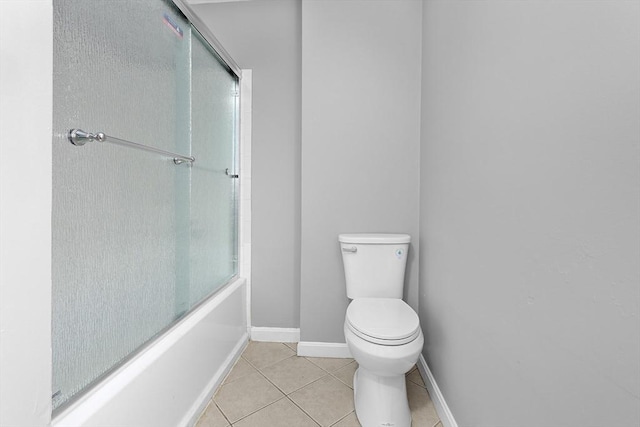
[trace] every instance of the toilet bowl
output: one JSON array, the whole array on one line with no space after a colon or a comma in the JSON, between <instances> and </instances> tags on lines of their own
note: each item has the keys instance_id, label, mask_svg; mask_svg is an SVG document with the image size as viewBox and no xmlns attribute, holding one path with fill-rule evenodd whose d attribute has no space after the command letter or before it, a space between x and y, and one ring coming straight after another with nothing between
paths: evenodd
<instances>
[{"instance_id":1,"label":"toilet bowl","mask_svg":"<svg viewBox=\"0 0 640 427\"><path fill-rule=\"evenodd\" d=\"M352 355L359 365L354 377L354 398L356 414L363 427L391 426L396 427L411 427L411 417L406 393L405 374L415 365L423 346L424 340L416 313L402 300L386 298L360 298L352 301L347 310L344 326L345 339Z\"/></svg>"},{"instance_id":2,"label":"toilet bowl","mask_svg":"<svg viewBox=\"0 0 640 427\"><path fill-rule=\"evenodd\" d=\"M351 300L345 316L344 333L347 345L359 366L354 376L354 397L356 414L363 427L411 427L411 416L406 392L405 375L415 364L423 347L424 341L417 314L402 298L407 255L411 238L405 234L366 233L362 234L340 234L338 238L341 250L345 273L347 296Z\"/></svg>"}]
</instances>

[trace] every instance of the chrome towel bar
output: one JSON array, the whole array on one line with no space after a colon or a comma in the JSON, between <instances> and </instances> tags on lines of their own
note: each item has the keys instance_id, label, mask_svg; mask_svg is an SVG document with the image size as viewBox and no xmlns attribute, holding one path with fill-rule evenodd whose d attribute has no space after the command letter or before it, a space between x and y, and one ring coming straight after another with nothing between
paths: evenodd
<instances>
[{"instance_id":1,"label":"chrome towel bar","mask_svg":"<svg viewBox=\"0 0 640 427\"><path fill-rule=\"evenodd\" d=\"M91 133L78 129L70 129L68 135L68 139L73 145L82 146L91 141L104 142L108 142L120 145L160 154L168 157L173 158L173 162L177 165L184 163L192 164L195 160L195 157L189 156L185 156L167 151L137 143L106 135L101 132L95 133Z\"/></svg>"}]
</instances>

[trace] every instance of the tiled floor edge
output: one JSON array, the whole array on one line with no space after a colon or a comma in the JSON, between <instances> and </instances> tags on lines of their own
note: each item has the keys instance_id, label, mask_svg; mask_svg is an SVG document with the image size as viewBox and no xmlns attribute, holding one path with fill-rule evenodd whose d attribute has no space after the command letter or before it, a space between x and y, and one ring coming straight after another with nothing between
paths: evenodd
<instances>
[{"instance_id":1,"label":"tiled floor edge","mask_svg":"<svg viewBox=\"0 0 640 427\"><path fill-rule=\"evenodd\" d=\"M448 406L441 391L438 386L433 375L430 370L422 354L418 358L417 366L424 381L428 392L433 402L439 417L444 427L458 427L458 425L453 416L453 415Z\"/></svg>"}]
</instances>

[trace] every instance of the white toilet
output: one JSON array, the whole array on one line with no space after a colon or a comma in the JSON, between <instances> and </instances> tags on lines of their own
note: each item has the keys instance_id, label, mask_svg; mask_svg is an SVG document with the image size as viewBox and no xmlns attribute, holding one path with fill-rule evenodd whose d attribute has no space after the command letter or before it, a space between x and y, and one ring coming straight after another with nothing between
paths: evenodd
<instances>
[{"instance_id":1,"label":"white toilet","mask_svg":"<svg viewBox=\"0 0 640 427\"><path fill-rule=\"evenodd\" d=\"M352 355L359 365L354 377L354 395L356 415L363 427L391 426L396 427L411 427L411 417L406 392L405 375L415 364L422 350L424 340L417 314L402 300L405 269L410 236L403 234L340 234L339 239L345 271L347 296L352 300L347 309L344 326L345 339Z\"/></svg>"}]
</instances>

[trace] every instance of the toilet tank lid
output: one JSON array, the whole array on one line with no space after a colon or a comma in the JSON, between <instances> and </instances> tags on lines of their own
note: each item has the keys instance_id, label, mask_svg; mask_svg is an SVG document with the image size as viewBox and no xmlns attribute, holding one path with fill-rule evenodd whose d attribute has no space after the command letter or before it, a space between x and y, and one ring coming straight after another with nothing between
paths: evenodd
<instances>
[{"instance_id":1,"label":"toilet tank lid","mask_svg":"<svg viewBox=\"0 0 640 427\"><path fill-rule=\"evenodd\" d=\"M407 234L376 233L375 233L353 233L349 234L339 234L338 239L340 243L359 244L399 244L410 243L411 236Z\"/></svg>"}]
</instances>

